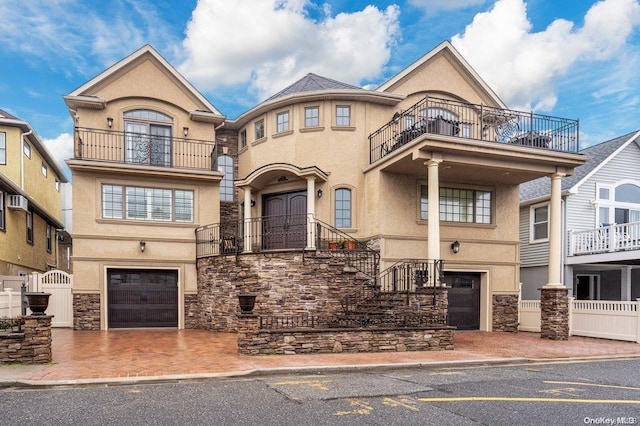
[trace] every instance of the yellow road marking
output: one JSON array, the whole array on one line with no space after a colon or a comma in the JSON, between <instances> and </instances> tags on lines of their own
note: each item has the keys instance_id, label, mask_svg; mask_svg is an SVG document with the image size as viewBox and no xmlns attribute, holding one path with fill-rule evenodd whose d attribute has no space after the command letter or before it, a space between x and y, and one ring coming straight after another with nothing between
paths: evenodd
<instances>
[{"instance_id":1,"label":"yellow road marking","mask_svg":"<svg viewBox=\"0 0 640 426\"><path fill-rule=\"evenodd\" d=\"M368 415L373 409L370 404L366 402L358 400L350 400L350 405L353 406L360 407L353 410L347 411L339 411L334 414L336 415L350 415L354 414L363 415Z\"/></svg>"},{"instance_id":2,"label":"yellow road marking","mask_svg":"<svg viewBox=\"0 0 640 426\"><path fill-rule=\"evenodd\" d=\"M600 387L616 389L635 390L640 391L640 388L636 387L609 385L590 383L574 382L552 381L544 381L544 383L553 384L557 384L576 385L585 386Z\"/></svg>"},{"instance_id":3,"label":"yellow road marking","mask_svg":"<svg viewBox=\"0 0 640 426\"><path fill-rule=\"evenodd\" d=\"M464 375L464 373L455 371L451 371L453 372L431 372L430 375L445 375L443 376L452 375Z\"/></svg>"},{"instance_id":4,"label":"yellow road marking","mask_svg":"<svg viewBox=\"0 0 640 426\"><path fill-rule=\"evenodd\" d=\"M471 397L454 397L432 398L418 398L419 401L424 402L465 402L470 401L474 402L478 401L499 402L549 402L572 403L608 404L640 404L640 400L614 400L592 399L551 398L521 397L495 397L473 396Z\"/></svg>"},{"instance_id":5,"label":"yellow road marking","mask_svg":"<svg viewBox=\"0 0 640 426\"><path fill-rule=\"evenodd\" d=\"M576 388L570 387L566 388L552 389L538 391L538 392L543 393L547 393L553 395L560 395L579 396L575 393L584 392L584 390Z\"/></svg>"},{"instance_id":6,"label":"yellow road marking","mask_svg":"<svg viewBox=\"0 0 640 426\"><path fill-rule=\"evenodd\" d=\"M408 398L392 399L394 398L385 397L382 402L384 405L388 405L392 407L402 407L408 409L412 411L419 411L416 403L412 400Z\"/></svg>"},{"instance_id":7,"label":"yellow road marking","mask_svg":"<svg viewBox=\"0 0 640 426\"><path fill-rule=\"evenodd\" d=\"M273 383L273 385L304 385L322 390L330 390L324 385L333 381L331 380L297 380L293 381L288 381Z\"/></svg>"}]
</instances>

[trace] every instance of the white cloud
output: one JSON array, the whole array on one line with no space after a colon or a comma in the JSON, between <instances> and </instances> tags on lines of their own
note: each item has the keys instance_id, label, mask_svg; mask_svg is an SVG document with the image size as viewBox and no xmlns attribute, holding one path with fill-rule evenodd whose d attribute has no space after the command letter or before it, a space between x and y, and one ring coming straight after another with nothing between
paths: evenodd
<instances>
[{"instance_id":1,"label":"white cloud","mask_svg":"<svg viewBox=\"0 0 640 426\"><path fill-rule=\"evenodd\" d=\"M374 6L368 6L361 11L353 13L340 13L332 17L327 7L323 8L324 14L320 19L312 19L305 8L314 7L313 3L303 0L239 0L232 2L221 0L200 0L188 25L184 42L185 60L179 68L197 87L208 90L218 87L250 83L251 88L261 99L278 91L307 73L312 72L356 85L363 79L377 76L390 57L390 49L399 33L399 8L393 5L382 11Z\"/></svg>"},{"instance_id":2,"label":"white cloud","mask_svg":"<svg viewBox=\"0 0 640 426\"><path fill-rule=\"evenodd\" d=\"M637 0L606 0L598 2L587 12L583 26L577 29L572 22L562 19L556 19L544 31L532 32L532 25L528 19L524 0L498 0L490 11L478 14L466 28L464 34L453 36L452 43L508 105L514 108L548 111L557 103L556 81L567 74L579 60L586 63L608 60L615 60L628 42L630 36L640 23L640 5Z\"/></svg>"},{"instance_id":3,"label":"white cloud","mask_svg":"<svg viewBox=\"0 0 640 426\"><path fill-rule=\"evenodd\" d=\"M408 0L408 3L416 7L423 9L428 12L434 12L444 10L462 9L483 4L487 1L485 0Z\"/></svg>"},{"instance_id":4,"label":"white cloud","mask_svg":"<svg viewBox=\"0 0 640 426\"><path fill-rule=\"evenodd\" d=\"M71 173L65 162L68 159L73 158L73 135L68 133L63 133L53 139L43 139L44 144L47 149L63 172L69 181L71 177Z\"/></svg>"}]
</instances>

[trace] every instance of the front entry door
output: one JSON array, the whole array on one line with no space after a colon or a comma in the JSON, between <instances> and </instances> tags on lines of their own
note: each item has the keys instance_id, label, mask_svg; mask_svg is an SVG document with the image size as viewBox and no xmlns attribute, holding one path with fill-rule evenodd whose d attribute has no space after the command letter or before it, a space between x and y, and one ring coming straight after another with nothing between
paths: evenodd
<instances>
[{"instance_id":1,"label":"front entry door","mask_svg":"<svg viewBox=\"0 0 640 426\"><path fill-rule=\"evenodd\" d=\"M263 196L263 214L264 218L263 227L263 250L274 250L290 248L302 248L306 247L307 220L306 216L307 210L307 198L306 191L294 192Z\"/></svg>"},{"instance_id":2,"label":"front entry door","mask_svg":"<svg viewBox=\"0 0 640 426\"><path fill-rule=\"evenodd\" d=\"M460 330L478 330L480 327L480 273L445 273L444 279L448 288L448 301L449 325L455 326Z\"/></svg>"}]
</instances>

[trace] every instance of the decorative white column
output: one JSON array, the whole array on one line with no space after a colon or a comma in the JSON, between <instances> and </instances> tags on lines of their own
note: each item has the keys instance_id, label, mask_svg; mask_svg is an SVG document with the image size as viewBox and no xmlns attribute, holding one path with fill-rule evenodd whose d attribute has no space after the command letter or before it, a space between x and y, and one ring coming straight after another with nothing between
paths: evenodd
<instances>
[{"instance_id":1,"label":"decorative white column","mask_svg":"<svg viewBox=\"0 0 640 426\"><path fill-rule=\"evenodd\" d=\"M244 248L244 252L252 252L252 244L251 225L252 219L251 208L251 199L252 195L250 186L246 186L244 189Z\"/></svg>"},{"instance_id":2,"label":"decorative white column","mask_svg":"<svg viewBox=\"0 0 640 426\"><path fill-rule=\"evenodd\" d=\"M315 184L315 178L311 177L307 177L307 236L306 249L315 249L315 243L316 239L315 232L315 199L316 195Z\"/></svg>"},{"instance_id":3,"label":"decorative white column","mask_svg":"<svg viewBox=\"0 0 640 426\"><path fill-rule=\"evenodd\" d=\"M435 262L441 259L440 249L439 196L439 164L443 161L439 159L431 159L426 162L428 177L428 229L427 258L430 260L429 265L429 276L434 278L432 281L437 288L441 285L439 274L436 273Z\"/></svg>"},{"instance_id":4,"label":"decorative white column","mask_svg":"<svg viewBox=\"0 0 640 426\"><path fill-rule=\"evenodd\" d=\"M562 255L562 244L561 223L562 219L561 212L561 179L566 175L562 173L555 173L551 178L551 187L549 215L549 245L548 268L548 282L547 286L556 286L564 287L561 281Z\"/></svg>"}]
</instances>

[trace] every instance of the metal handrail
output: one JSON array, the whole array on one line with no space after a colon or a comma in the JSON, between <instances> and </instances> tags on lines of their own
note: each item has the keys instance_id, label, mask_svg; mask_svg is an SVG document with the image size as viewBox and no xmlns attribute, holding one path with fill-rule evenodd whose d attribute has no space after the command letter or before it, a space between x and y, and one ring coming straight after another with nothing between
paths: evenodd
<instances>
[{"instance_id":1,"label":"metal handrail","mask_svg":"<svg viewBox=\"0 0 640 426\"><path fill-rule=\"evenodd\" d=\"M410 292L426 288L439 288L443 286L443 260L404 259L390 266L380 273L379 282L379 288L381 293L397 293Z\"/></svg>"}]
</instances>

